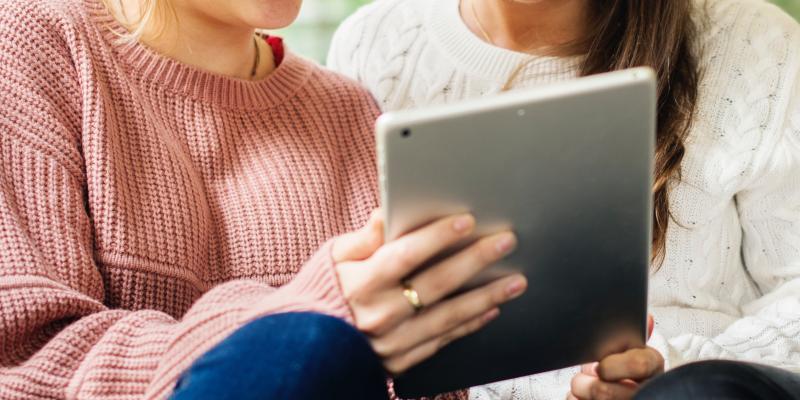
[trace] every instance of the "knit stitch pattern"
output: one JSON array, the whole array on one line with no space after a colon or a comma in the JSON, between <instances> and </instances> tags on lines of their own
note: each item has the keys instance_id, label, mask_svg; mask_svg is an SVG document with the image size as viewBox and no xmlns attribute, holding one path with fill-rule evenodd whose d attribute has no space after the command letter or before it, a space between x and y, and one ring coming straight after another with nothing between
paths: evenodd
<instances>
[{"instance_id":1,"label":"knit stitch pattern","mask_svg":"<svg viewBox=\"0 0 800 400\"><path fill-rule=\"evenodd\" d=\"M379 111L371 96L352 82L289 53L279 68L264 81L250 82L216 75L161 56L139 43L122 44L115 33L122 29L97 0L0 0L0 397L4 399L123 399L166 398L180 374L197 358L245 322L277 312L314 311L353 321L333 268L330 238L361 226L377 204L373 125Z\"/></svg>"}]
</instances>

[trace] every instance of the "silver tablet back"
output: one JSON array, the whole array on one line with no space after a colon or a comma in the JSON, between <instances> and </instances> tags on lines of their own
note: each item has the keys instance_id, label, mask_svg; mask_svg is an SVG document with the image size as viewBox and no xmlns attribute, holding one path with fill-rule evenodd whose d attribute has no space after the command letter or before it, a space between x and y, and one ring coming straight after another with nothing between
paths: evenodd
<instances>
[{"instance_id":1,"label":"silver tablet back","mask_svg":"<svg viewBox=\"0 0 800 400\"><path fill-rule=\"evenodd\" d=\"M501 316L476 334L452 343L433 357L397 378L394 386L401 397L414 398L542 372L596 360L627 345L644 343L646 325L647 285L650 262L652 214L652 172L656 118L656 90L654 74L650 69L634 69L589 77L554 86L474 101L459 105L388 114L379 119L377 133L382 198L389 241L436 218L467 211L476 215L479 236L511 227L519 237L518 250L481 279L488 280L512 271L522 271L530 281L526 295L501 308Z\"/></svg>"}]
</instances>

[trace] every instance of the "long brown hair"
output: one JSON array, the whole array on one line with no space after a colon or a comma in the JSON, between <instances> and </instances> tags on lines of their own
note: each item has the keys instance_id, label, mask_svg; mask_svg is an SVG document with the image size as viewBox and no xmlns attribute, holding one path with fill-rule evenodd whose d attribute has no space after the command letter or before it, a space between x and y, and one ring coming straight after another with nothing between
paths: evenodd
<instances>
[{"instance_id":1,"label":"long brown hair","mask_svg":"<svg viewBox=\"0 0 800 400\"><path fill-rule=\"evenodd\" d=\"M685 154L684 141L690 128L696 105L700 75L694 43L699 19L695 21L692 0L590 0L590 29L583 44L586 56L580 71L582 76L639 66L650 66L656 70L658 83L658 116L655 160L653 234L653 262L659 267L666 252L666 234L670 216L668 191L670 180L680 177L680 165Z\"/></svg>"}]
</instances>

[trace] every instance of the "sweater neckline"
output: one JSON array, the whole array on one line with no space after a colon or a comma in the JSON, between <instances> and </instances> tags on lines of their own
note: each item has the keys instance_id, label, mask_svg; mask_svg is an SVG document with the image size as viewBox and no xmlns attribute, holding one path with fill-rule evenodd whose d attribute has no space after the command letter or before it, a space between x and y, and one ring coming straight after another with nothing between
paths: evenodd
<instances>
[{"instance_id":1,"label":"sweater neckline","mask_svg":"<svg viewBox=\"0 0 800 400\"><path fill-rule=\"evenodd\" d=\"M119 33L127 32L126 28L113 17L110 12L100 0L84 0L91 17L97 24L103 36L121 60L126 63L134 74L144 80L160 86L165 90L181 95L188 96L199 101L213 103L228 109L264 109L278 105L294 95L308 80L313 71L313 65L286 49L283 62L268 76L256 82L227 76L208 71L170 58L139 42L124 43L119 40Z\"/></svg>"},{"instance_id":2,"label":"sweater neckline","mask_svg":"<svg viewBox=\"0 0 800 400\"><path fill-rule=\"evenodd\" d=\"M576 75L582 57L578 56L568 57L538 56L497 47L482 40L471 31L462 18L460 10L460 0L437 0L428 2L429 6L425 18L433 40L458 66L468 72L485 80L504 83L519 65L532 57L534 58L526 67L521 77L526 83L544 83L563 80L564 75Z\"/></svg>"}]
</instances>

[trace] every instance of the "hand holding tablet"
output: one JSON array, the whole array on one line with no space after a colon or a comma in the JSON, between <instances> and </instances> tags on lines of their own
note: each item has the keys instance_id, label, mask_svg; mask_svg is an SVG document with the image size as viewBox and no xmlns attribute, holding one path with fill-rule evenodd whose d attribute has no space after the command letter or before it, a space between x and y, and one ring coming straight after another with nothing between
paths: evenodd
<instances>
[{"instance_id":1,"label":"hand holding tablet","mask_svg":"<svg viewBox=\"0 0 800 400\"><path fill-rule=\"evenodd\" d=\"M502 232L482 238L464 249L422 271L417 269L433 257L472 234L475 228L475 219L470 215L459 215L443 218L384 245L382 232L383 224L379 215L374 215L363 230L338 238L333 247L333 255L343 292L353 312L357 329L367 334L374 350L382 359L387 370L394 374L401 374L410 367L429 357L449 342L476 331L498 316L498 305L521 295L527 286L524 276L516 274L454 297L450 296L476 275L512 252L516 245L516 238L511 232Z\"/></svg>"},{"instance_id":2,"label":"hand holding tablet","mask_svg":"<svg viewBox=\"0 0 800 400\"><path fill-rule=\"evenodd\" d=\"M567 400L589 400L601 398L632 399L641 385L663 373L665 365L663 356L655 349L650 347L642 348L638 347L606 357L602 361L582 365L579 373L572 379ZM654 327L654 321L652 316L648 316L648 326L647 339L651 337Z\"/></svg>"}]
</instances>

